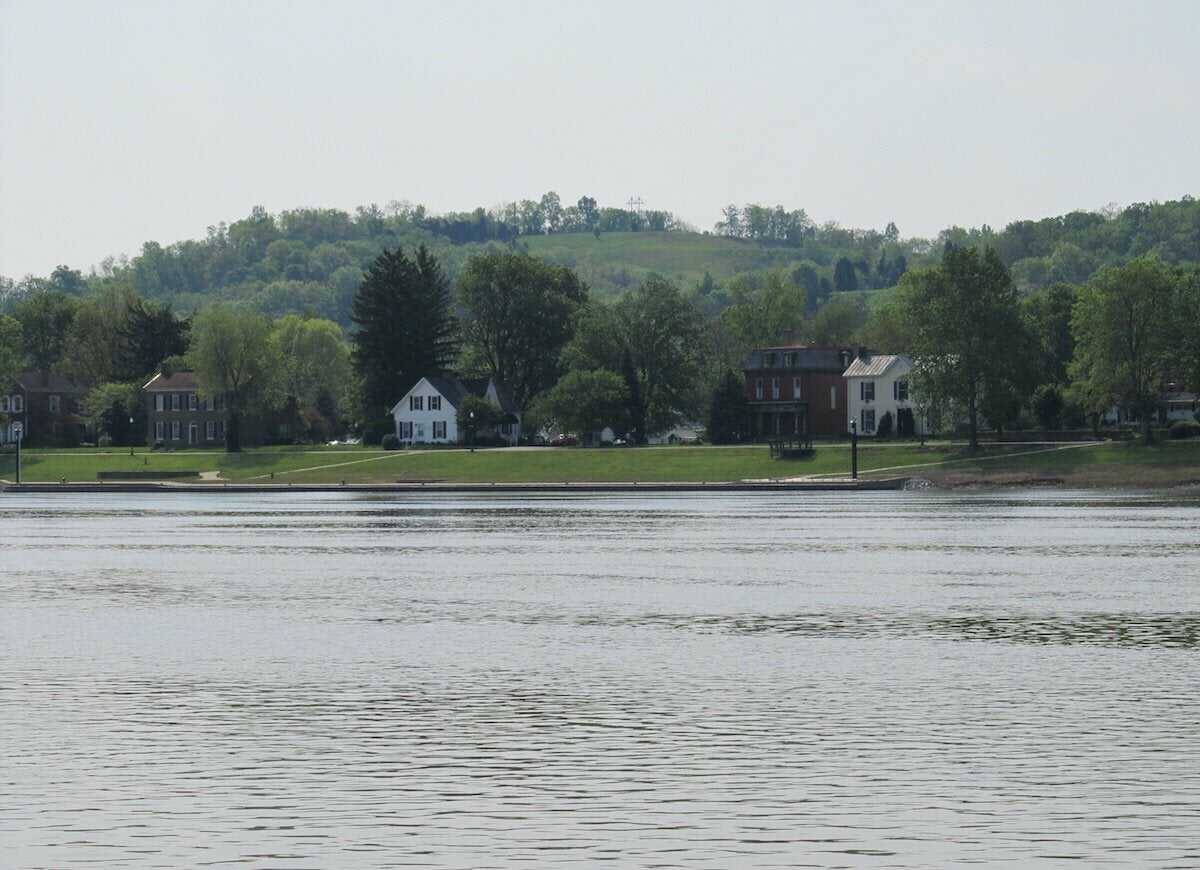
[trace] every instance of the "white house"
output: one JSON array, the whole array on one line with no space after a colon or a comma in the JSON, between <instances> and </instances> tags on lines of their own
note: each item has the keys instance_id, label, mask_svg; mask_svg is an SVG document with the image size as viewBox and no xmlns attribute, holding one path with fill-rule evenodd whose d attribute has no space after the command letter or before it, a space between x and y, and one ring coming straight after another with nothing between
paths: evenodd
<instances>
[{"instance_id":1,"label":"white house","mask_svg":"<svg viewBox=\"0 0 1200 870\"><path fill-rule=\"evenodd\" d=\"M847 386L848 404L848 420L857 422L859 434L875 436L880 421L886 413L892 414L892 433L902 435L926 435L926 421L921 419L913 401L909 383L912 360L902 355L875 355L861 351L858 356L843 373Z\"/></svg>"},{"instance_id":2,"label":"white house","mask_svg":"<svg viewBox=\"0 0 1200 870\"><path fill-rule=\"evenodd\" d=\"M457 423L457 409L465 397L472 395L485 399L501 412L501 422L493 427L479 429L474 436L481 438L499 437L512 446L516 444L520 436L520 413L505 390L492 379L460 379L452 375L431 375L420 379L391 410L397 438L404 444L450 444L463 443L469 433L459 431Z\"/></svg>"}]
</instances>

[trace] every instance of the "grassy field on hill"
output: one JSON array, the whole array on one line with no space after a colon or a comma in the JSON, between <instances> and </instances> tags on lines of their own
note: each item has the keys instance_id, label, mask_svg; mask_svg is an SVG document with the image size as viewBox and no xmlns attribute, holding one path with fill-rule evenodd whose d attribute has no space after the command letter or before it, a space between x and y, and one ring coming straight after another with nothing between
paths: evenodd
<instances>
[{"instance_id":1,"label":"grassy field on hill","mask_svg":"<svg viewBox=\"0 0 1200 870\"><path fill-rule=\"evenodd\" d=\"M846 444L820 444L814 455L804 460L772 461L765 446L494 450L428 450L387 452L368 448L261 448L234 454L192 449L168 453L86 450L25 452L23 467L25 481L96 481L98 471L198 471L213 479L233 482L294 483L382 483L424 480L458 482L721 481L827 475L849 475L849 450ZM860 449L861 472L926 477L943 486L1040 484L1125 487L1164 486L1200 482L1200 443L1169 442L1147 448L1132 443L1055 447L1011 445L987 448L974 458L963 453L961 445L867 444ZM14 479L12 455L0 456L0 479Z\"/></svg>"},{"instance_id":2,"label":"grassy field on hill","mask_svg":"<svg viewBox=\"0 0 1200 870\"><path fill-rule=\"evenodd\" d=\"M648 274L657 273L688 289L701 282L706 271L720 284L739 272L787 266L802 259L799 249L696 233L669 232L640 232L636 233L604 233L598 238L586 233L521 237L531 254L575 269L600 297L614 296L637 285Z\"/></svg>"}]
</instances>

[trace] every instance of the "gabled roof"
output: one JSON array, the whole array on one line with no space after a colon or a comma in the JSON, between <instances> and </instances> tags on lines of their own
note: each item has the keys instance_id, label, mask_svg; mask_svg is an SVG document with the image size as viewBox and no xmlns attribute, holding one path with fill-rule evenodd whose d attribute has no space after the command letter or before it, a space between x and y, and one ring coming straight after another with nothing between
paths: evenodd
<instances>
[{"instance_id":1,"label":"gabled roof","mask_svg":"<svg viewBox=\"0 0 1200 870\"><path fill-rule=\"evenodd\" d=\"M481 378L460 378L451 373L424 376L399 400L398 405L423 381L428 383L452 406L457 408L466 396L471 395L481 398L485 397L492 379L487 377ZM513 415L518 414L519 410L507 390L502 384L496 382L496 391L501 410L505 413ZM393 413L397 406L393 406Z\"/></svg>"},{"instance_id":2,"label":"gabled roof","mask_svg":"<svg viewBox=\"0 0 1200 870\"><path fill-rule=\"evenodd\" d=\"M902 361L907 362L911 365L911 361L901 355L884 355L861 355L853 361L843 374L845 378L856 377L878 377L883 375L895 364Z\"/></svg>"},{"instance_id":3,"label":"gabled roof","mask_svg":"<svg viewBox=\"0 0 1200 870\"><path fill-rule=\"evenodd\" d=\"M25 393L81 393L86 392L85 388L77 384L69 377L53 372L46 372L29 370L18 373L13 380Z\"/></svg>"},{"instance_id":4,"label":"gabled roof","mask_svg":"<svg viewBox=\"0 0 1200 870\"><path fill-rule=\"evenodd\" d=\"M142 390L155 391L173 391L196 390L198 386L194 373L190 371L177 371L168 376L161 372L157 373L143 386Z\"/></svg>"}]
</instances>

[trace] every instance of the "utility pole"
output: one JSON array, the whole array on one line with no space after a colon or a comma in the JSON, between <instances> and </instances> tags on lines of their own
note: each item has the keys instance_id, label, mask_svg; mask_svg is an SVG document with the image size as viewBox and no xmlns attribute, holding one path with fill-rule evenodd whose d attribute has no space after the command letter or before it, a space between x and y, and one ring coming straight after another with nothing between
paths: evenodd
<instances>
[{"instance_id":1,"label":"utility pole","mask_svg":"<svg viewBox=\"0 0 1200 870\"><path fill-rule=\"evenodd\" d=\"M21 461L21 447L23 436L23 426L17 429L16 434L16 482L19 486L22 482Z\"/></svg>"},{"instance_id":2,"label":"utility pole","mask_svg":"<svg viewBox=\"0 0 1200 870\"><path fill-rule=\"evenodd\" d=\"M631 197L627 202L630 212L636 213L640 213L644 205L644 201L639 197Z\"/></svg>"}]
</instances>

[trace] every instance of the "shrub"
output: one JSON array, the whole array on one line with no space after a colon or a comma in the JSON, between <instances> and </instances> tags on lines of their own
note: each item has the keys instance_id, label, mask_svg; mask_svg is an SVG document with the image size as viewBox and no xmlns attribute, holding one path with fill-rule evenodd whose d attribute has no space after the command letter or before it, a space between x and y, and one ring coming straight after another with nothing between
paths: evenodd
<instances>
[{"instance_id":1,"label":"shrub","mask_svg":"<svg viewBox=\"0 0 1200 870\"><path fill-rule=\"evenodd\" d=\"M1184 439L1196 437L1200 437L1200 422L1192 420L1180 420L1173 423L1169 428L1168 433L1168 437L1172 439Z\"/></svg>"},{"instance_id":2,"label":"shrub","mask_svg":"<svg viewBox=\"0 0 1200 870\"><path fill-rule=\"evenodd\" d=\"M380 444L384 436L389 433L394 433L395 427L395 421L390 417L383 417L364 424L362 438L363 445L371 445Z\"/></svg>"},{"instance_id":3,"label":"shrub","mask_svg":"<svg viewBox=\"0 0 1200 870\"><path fill-rule=\"evenodd\" d=\"M393 433L389 433L381 437L381 445L384 450L397 450L400 446L400 442L398 437Z\"/></svg>"},{"instance_id":4,"label":"shrub","mask_svg":"<svg viewBox=\"0 0 1200 870\"><path fill-rule=\"evenodd\" d=\"M889 411L883 414L878 423L875 435L879 438L887 438L891 436L893 429L893 414Z\"/></svg>"},{"instance_id":5,"label":"shrub","mask_svg":"<svg viewBox=\"0 0 1200 870\"><path fill-rule=\"evenodd\" d=\"M1061 392L1055 385L1046 384L1041 386L1035 391L1032 402L1033 411L1042 429L1047 430L1056 430L1061 427L1066 402Z\"/></svg>"}]
</instances>

